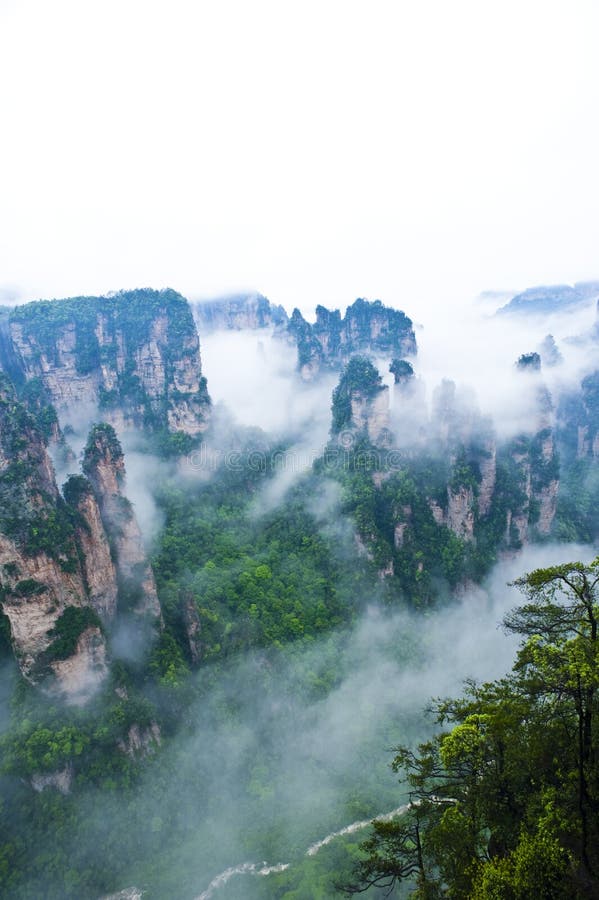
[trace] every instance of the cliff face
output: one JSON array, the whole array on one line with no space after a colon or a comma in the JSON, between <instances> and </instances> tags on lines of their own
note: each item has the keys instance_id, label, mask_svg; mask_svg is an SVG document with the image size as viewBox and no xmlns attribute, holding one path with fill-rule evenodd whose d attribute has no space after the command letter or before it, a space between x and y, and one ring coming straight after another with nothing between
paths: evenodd
<instances>
[{"instance_id":1,"label":"cliff face","mask_svg":"<svg viewBox=\"0 0 599 900\"><path fill-rule=\"evenodd\" d=\"M344 370L339 383L333 394L333 419L332 434L342 441L347 441L351 432L366 435L371 443L377 445L387 445L389 438L389 389L383 385L377 370L367 358L357 356L352 358Z\"/></svg>"},{"instance_id":2,"label":"cliff face","mask_svg":"<svg viewBox=\"0 0 599 900\"><path fill-rule=\"evenodd\" d=\"M146 556L139 527L132 508L124 493L125 483L124 455L113 428L107 424L93 426L85 449L83 469L91 484L98 500L102 521L113 547L121 598L124 607L139 615L147 615L155 619L160 617L160 609L154 577Z\"/></svg>"},{"instance_id":3,"label":"cliff face","mask_svg":"<svg viewBox=\"0 0 599 900\"><path fill-rule=\"evenodd\" d=\"M595 460L599 458L599 369L585 377L581 382L579 391L564 398L560 410L560 415L562 430L561 436L567 452L579 459Z\"/></svg>"},{"instance_id":4,"label":"cliff face","mask_svg":"<svg viewBox=\"0 0 599 900\"><path fill-rule=\"evenodd\" d=\"M0 514L0 599L3 611L9 621L14 651L23 675L33 682L42 682L47 690L65 694L71 701L84 702L106 675L105 644L97 616L92 608L80 560L82 553L67 505L60 497L42 435L33 419L17 400L12 386L4 379L0 388L0 494L2 502Z\"/></svg>"},{"instance_id":5,"label":"cliff face","mask_svg":"<svg viewBox=\"0 0 599 900\"><path fill-rule=\"evenodd\" d=\"M101 516L100 510L90 482L82 476L71 476L65 486L65 498L71 507L77 512L76 536L81 552L81 563L90 603L104 622L111 622L117 611L118 588L116 570L111 556L109 540Z\"/></svg>"},{"instance_id":6,"label":"cliff face","mask_svg":"<svg viewBox=\"0 0 599 900\"><path fill-rule=\"evenodd\" d=\"M475 518L474 511L475 507L473 487L463 485L455 489L448 488L447 525L451 531L459 537L467 541L474 541L474 526Z\"/></svg>"},{"instance_id":7,"label":"cliff face","mask_svg":"<svg viewBox=\"0 0 599 900\"><path fill-rule=\"evenodd\" d=\"M360 459L346 454L340 465L352 472L360 466L369 472L371 485L355 492L357 526L362 542L386 578L423 578L440 573L454 588L465 571L491 566L502 551L515 551L532 540L549 536L555 524L559 486L559 460L555 445L552 401L540 375L540 363L535 359L520 366L523 392L529 393L531 430L506 442L497 439L490 418L481 415L472 396L445 380L434 393L430 420L423 409L414 439L404 431L416 422L411 409L416 381L408 363L397 358L390 366L395 378L396 400L390 433L387 420L387 395L377 371L367 358L354 357L345 369L333 396L333 437L344 449L361 448L360 435L380 450ZM408 420L401 418L407 410Z\"/></svg>"},{"instance_id":8,"label":"cliff face","mask_svg":"<svg viewBox=\"0 0 599 900\"><path fill-rule=\"evenodd\" d=\"M207 428L210 404L205 380L202 376L198 336L187 301L173 291L141 290L121 293L110 297L87 297L31 303L14 309L7 320L12 351L11 366L18 365L24 380L39 379L60 416L68 412L73 419L83 409L88 416L92 409L99 409L103 418L122 428L164 429L195 435Z\"/></svg>"},{"instance_id":9,"label":"cliff face","mask_svg":"<svg viewBox=\"0 0 599 900\"><path fill-rule=\"evenodd\" d=\"M287 326L288 318L287 314L282 306L273 304L266 298L259 294L226 297L210 301L199 302L193 305L193 314L201 334L222 330L252 330L264 328L272 328L283 329Z\"/></svg>"},{"instance_id":10,"label":"cliff face","mask_svg":"<svg viewBox=\"0 0 599 900\"><path fill-rule=\"evenodd\" d=\"M358 390L351 391L351 414L350 427L358 432L365 431L368 435L370 442L376 445L387 444L389 436L389 388L384 386L374 395Z\"/></svg>"},{"instance_id":11,"label":"cliff face","mask_svg":"<svg viewBox=\"0 0 599 900\"><path fill-rule=\"evenodd\" d=\"M288 324L288 334L298 348L298 367L304 380L312 380L322 368L340 368L349 361L352 356L363 354L374 357L382 357L389 360L416 353L416 343L412 322L403 312L385 306L379 301L370 302L359 298L347 310L343 318L338 310L331 311L320 305L316 309L316 323L309 324L296 308Z\"/></svg>"}]
</instances>

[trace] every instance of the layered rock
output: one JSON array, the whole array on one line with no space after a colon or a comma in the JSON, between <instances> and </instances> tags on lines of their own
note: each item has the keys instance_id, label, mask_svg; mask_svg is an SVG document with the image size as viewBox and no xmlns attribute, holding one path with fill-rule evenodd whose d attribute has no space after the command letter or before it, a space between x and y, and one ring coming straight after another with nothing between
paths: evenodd
<instances>
[{"instance_id":1,"label":"layered rock","mask_svg":"<svg viewBox=\"0 0 599 900\"><path fill-rule=\"evenodd\" d=\"M34 790L39 793L48 788L54 789L66 796L70 793L74 774L72 765L68 764L63 769L48 773L34 773L31 777L31 785Z\"/></svg>"},{"instance_id":2,"label":"layered rock","mask_svg":"<svg viewBox=\"0 0 599 900\"><path fill-rule=\"evenodd\" d=\"M457 536L467 541L474 541L474 524L475 520L474 511L474 492L472 486L466 486L462 485L456 489L448 488L448 503L446 524Z\"/></svg>"},{"instance_id":3,"label":"layered rock","mask_svg":"<svg viewBox=\"0 0 599 900\"><path fill-rule=\"evenodd\" d=\"M34 420L18 401L10 383L5 378L0 381L0 595L3 611L10 623L11 640L22 674L32 682L43 682L46 689L66 695L71 701L84 702L106 676L105 643L96 614L92 609L81 564L82 550L78 545L69 510L59 493L42 435Z\"/></svg>"},{"instance_id":4,"label":"layered rock","mask_svg":"<svg viewBox=\"0 0 599 900\"><path fill-rule=\"evenodd\" d=\"M190 656L192 664L196 665L200 662L202 654L201 633L202 627L197 605L193 594L187 594L183 600L183 621L187 638Z\"/></svg>"},{"instance_id":5,"label":"layered rock","mask_svg":"<svg viewBox=\"0 0 599 900\"><path fill-rule=\"evenodd\" d=\"M529 383L523 382L523 390L529 390L531 398L531 419L534 424L532 433L519 435L504 448L504 457L510 482L513 486L506 516L506 545L518 547L528 542L532 534L547 538L551 531L556 512L559 487L559 462L554 439L553 407L550 395L540 378L541 364L537 353L521 356L517 366Z\"/></svg>"},{"instance_id":6,"label":"layered rock","mask_svg":"<svg viewBox=\"0 0 599 900\"><path fill-rule=\"evenodd\" d=\"M83 469L90 482L97 497L103 523L112 544L123 606L140 615L148 615L153 618L160 618L160 609L154 577L146 555L140 530L132 507L125 494L125 468L123 452L113 427L105 422L92 428L84 453Z\"/></svg>"},{"instance_id":7,"label":"layered rock","mask_svg":"<svg viewBox=\"0 0 599 900\"><path fill-rule=\"evenodd\" d=\"M298 347L298 368L304 380L312 380L322 368L340 368L349 361L351 357L358 354L391 360L416 353L416 342L412 322L404 313L386 306L379 301L370 302L359 298L346 311L343 318L338 310L331 311L320 305L316 307L316 320L314 324L308 323L298 309L294 310L288 325L288 334Z\"/></svg>"},{"instance_id":8,"label":"layered rock","mask_svg":"<svg viewBox=\"0 0 599 900\"><path fill-rule=\"evenodd\" d=\"M161 731L159 726L156 722L152 722L146 727L142 727L138 723L134 723L129 727L126 738L118 741L117 745L122 752L134 759L140 759L154 752L161 744Z\"/></svg>"},{"instance_id":9,"label":"layered rock","mask_svg":"<svg viewBox=\"0 0 599 900\"><path fill-rule=\"evenodd\" d=\"M354 390L351 395L351 418L350 427L358 432L362 431L367 433L372 444L379 445L387 443L389 439L389 388L383 385L381 390L372 396L368 391Z\"/></svg>"},{"instance_id":10,"label":"layered rock","mask_svg":"<svg viewBox=\"0 0 599 900\"><path fill-rule=\"evenodd\" d=\"M145 428L197 435L207 428L210 404L205 380L202 376L198 337L190 308L185 299L173 291L141 290L121 293L108 297L88 297L30 303L16 308L9 314L8 325L13 367L18 366L24 380L40 379L60 418L86 417L99 408L104 418L120 428Z\"/></svg>"},{"instance_id":11,"label":"layered rock","mask_svg":"<svg viewBox=\"0 0 599 900\"><path fill-rule=\"evenodd\" d=\"M579 391L563 398L560 409L561 431L561 437L567 453L579 460L594 460L599 459L599 369L582 379Z\"/></svg>"},{"instance_id":12,"label":"layered rock","mask_svg":"<svg viewBox=\"0 0 599 900\"><path fill-rule=\"evenodd\" d=\"M483 518L489 514L494 496L497 474L497 451L495 439L492 437L486 437L482 442L478 459L478 463L480 474L480 482L478 492L478 509L479 517Z\"/></svg>"},{"instance_id":13,"label":"layered rock","mask_svg":"<svg viewBox=\"0 0 599 900\"><path fill-rule=\"evenodd\" d=\"M342 441L349 439L352 433L366 436L373 445L386 445L390 440L389 425L389 389L383 385L379 373L367 358L358 356L352 358L344 370L339 383L333 394L333 419L332 434Z\"/></svg>"},{"instance_id":14,"label":"layered rock","mask_svg":"<svg viewBox=\"0 0 599 900\"><path fill-rule=\"evenodd\" d=\"M289 319L283 306L273 304L265 297L259 294L231 296L193 304L193 314L201 334L222 330L253 330L265 328L285 329Z\"/></svg>"},{"instance_id":15,"label":"layered rock","mask_svg":"<svg viewBox=\"0 0 599 900\"><path fill-rule=\"evenodd\" d=\"M55 661L52 665L54 673L60 685L62 692L66 694L71 702L84 703L96 692L106 677L108 670L106 648L104 636L100 628L96 626L85 627L77 640L74 652L64 659Z\"/></svg>"},{"instance_id":16,"label":"layered rock","mask_svg":"<svg viewBox=\"0 0 599 900\"><path fill-rule=\"evenodd\" d=\"M82 550L81 559L83 574L87 588L89 601L104 622L110 622L117 612L118 589L116 568L111 556L109 540L102 519L99 507L90 482L82 476L71 476L65 485L64 492L65 498L69 504L79 514L76 526L76 534L79 546Z\"/></svg>"}]
</instances>

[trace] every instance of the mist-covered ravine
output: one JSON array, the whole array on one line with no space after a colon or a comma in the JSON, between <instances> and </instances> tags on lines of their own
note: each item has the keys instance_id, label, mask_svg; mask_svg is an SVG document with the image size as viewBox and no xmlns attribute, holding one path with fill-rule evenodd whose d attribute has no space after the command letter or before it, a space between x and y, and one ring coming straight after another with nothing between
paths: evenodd
<instances>
[{"instance_id":1,"label":"mist-covered ravine","mask_svg":"<svg viewBox=\"0 0 599 900\"><path fill-rule=\"evenodd\" d=\"M1 894L21 900L142 896L148 900L310 900L340 897L360 861L373 817L399 820L409 808L408 787L390 767L395 748L427 740L437 729L431 698L458 697L466 684L491 682L511 671L521 638L501 627L503 617L523 599L513 582L527 572L573 560L592 562L599 537L599 286L592 283L441 307L432 321L380 301L356 300L345 309L285 310L257 294L192 304L175 291L142 289L111 295L34 303L0 310L0 596ZM393 894L404 897L413 880Z\"/></svg>"}]
</instances>

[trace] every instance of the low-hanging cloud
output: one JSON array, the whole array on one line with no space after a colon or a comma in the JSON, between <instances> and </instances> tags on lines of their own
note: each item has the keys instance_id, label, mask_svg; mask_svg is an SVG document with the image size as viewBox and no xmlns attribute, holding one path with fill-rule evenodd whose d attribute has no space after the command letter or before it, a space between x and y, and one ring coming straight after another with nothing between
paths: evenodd
<instances>
[{"instance_id":1,"label":"low-hanging cloud","mask_svg":"<svg viewBox=\"0 0 599 900\"><path fill-rule=\"evenodd\" d=\"M310 846L355 821L389 811L403 802L404 792L389 768L392 747L425 739L435 724L421 712L431 697L456 695L467 677L485 681L504 675L511 666L518 640L498 627L504 614L520 601L519 591L505 583L533 567L574 559L590 560L592 548L570 545L548 545L527 550L516 558L500 563L480 589L467 592L460 600L426 615L369 606L353 627L277 655L255 651L235 660L218 675L207 668L197 673L197 699L186 714L184 726L149 767L127 804L95 790L79 797L85 826L73 843L74 857L111 870L115 890L150 879L154 893L190 900L203 894L218 873L242 863L275 864L298 861ZM121 829L135 830L137 850L127 866L112 870L113 860L100 849L107 828L115 841ZM254 884L250 878L242 894L251 899Z\"/></svg>"}]
</instances>

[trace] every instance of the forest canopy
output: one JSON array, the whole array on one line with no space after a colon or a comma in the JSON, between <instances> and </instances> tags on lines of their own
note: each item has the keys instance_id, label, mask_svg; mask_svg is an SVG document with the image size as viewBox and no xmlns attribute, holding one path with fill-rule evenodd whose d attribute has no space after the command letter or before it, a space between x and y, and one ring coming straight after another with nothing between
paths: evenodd
<instances>
[{"instance_id":1,"label":"forest canopy","mask_svg":"<svg viewBox=\"0 0 599 900\"><path fill-rule=\"evenodd\" d=\"M469 683L462 698L435 701L436 722L444 728L415 750L408 746L397 747L392 766L409 787L409 804L405 814L395 821L375 821L372 835L362 846L364 857L357 866L355 882L343 887L350 896L376 886L392 890L403 881L415 883L415 898L474 898L478 900L521 900L535 896L546 898L581 898L599 895L599 832L598 687L599 558L587 566L576 562L533 571L516 582L526 598L524 604L505 617L504 628L523 637L511 674L497 681L481 684Z\"/></svg>"}]
</instances>

